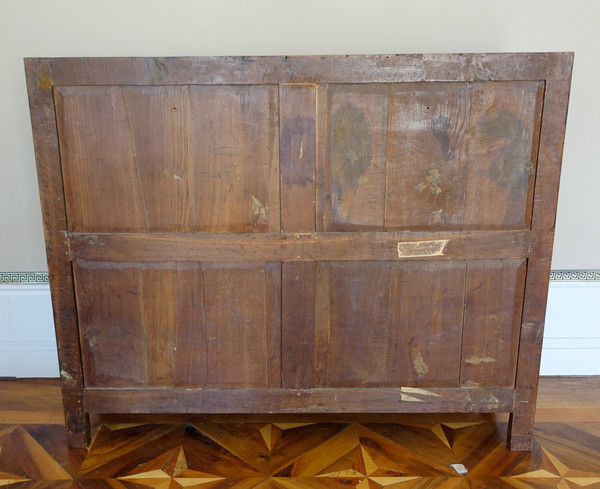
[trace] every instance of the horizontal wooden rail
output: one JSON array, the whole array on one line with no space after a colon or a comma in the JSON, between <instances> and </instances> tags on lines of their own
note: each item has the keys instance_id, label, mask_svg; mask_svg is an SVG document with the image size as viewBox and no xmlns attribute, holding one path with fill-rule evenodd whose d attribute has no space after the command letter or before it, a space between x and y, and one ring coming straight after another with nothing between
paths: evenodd
<instances>
[{"instance_id":1,"label":"horizontal wooden rail","mask_svg":"<svg viewBox=\"0 0 600 489\"><path fill-rule=\"evenodd\" d=\"M329 233L289 234L270 233L264 234L99 234L72 234L69 239L71 258L75 260L131 262L148 261L248 261L396 260L429 258L436 259L524 258L529 256L530 240L530 231L514 231L410 232Z\"/></svg>"},{"instance_id":2,"label":"horizontal wooden rail","mask_svg":"<svg viewBox=\"0 0 600 489\"><path fill-rule=\"evenodd\" d=\"M510 412L513 408L514 388L451 388L427 389L402 387L398 388L346 388L297 389L259 388L217 389L155 388L85 388L84 393L85 411L99 413L147 413L150 405L152 413L354 413L377 413L492 412Z\"/></svg>"},{"instance_id":3,"label":"horizontal wooden rail","mask_svg":"<svg viewBox=\"0 0 600 489\"><path fill-rule=\"evenodd\" d=\"M441 81L484 81L556 79L565 79L570 73L568 68L572 60L570 53L506 53L502 54L421 54L399 55L347 56L288 56L161 58L42 58L35 61L45 64L44 77L37 83L44 87L63 85L112 85L251 84L300 83L363 83Z\"/></svg>"}]
</instances>

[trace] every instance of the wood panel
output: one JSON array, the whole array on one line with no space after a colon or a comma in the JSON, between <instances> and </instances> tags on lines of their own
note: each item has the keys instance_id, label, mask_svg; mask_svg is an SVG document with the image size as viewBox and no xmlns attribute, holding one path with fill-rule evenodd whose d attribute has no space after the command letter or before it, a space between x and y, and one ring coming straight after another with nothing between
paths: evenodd
<instances>
[{"instance_id":1,"label":"wood panel","mask_svg":"<svg viewBox=\"0 0 600 489\"><path fill-rule=\"evenodd\" d=\"M533 195L533 178L536 166L544 82L519 82L431 83L332 85L319 88L319 155L317 178L319 186L317 216L318 230L327 231L457 228L529 227L531 215L529 210Z\"/></svg>"},{"instance_id":2,"label":"wood panel","mask_svg":"<svg viewBox=\"0 0 600 489\"><path fill-rule=\"evenodd\" d=\"M389 262L331 262L331 280L329 293L331 302L331 315L327 350L328 360L326 385L332 387L383 387L387 360L389 317L389 312L391 269Z\"/></svg>"},{"instance_id":3,"label":"wood panel","mask_svg":"<svg viewBox=\"0 0 600 489\"><path fill-rule=\"evenodd\" d=\"M178 290L177 271L173 264L169 264L167 269L147 268L141 270L141 322L143 329L143 334L145 361L145 386L172 386L173 382L177 349L177 295ZM120 317L115 314L114 318Z\"/></svg>"},{"instance_id":4,"label":"wood panel","mask_svg":"<svg viewBox=\"0 0 600 489\"><path fill-rule=\"evenodd\" d=\"M193 203L196 191L192 177L193 173L193 164L190 153L190 142L192 134L189 88L185 86L162 86L158 87L123 87L123 95L133 147L149 232L188 232L194 229Z\"/></svg>"},{"instance_id":5,"label":"wood panel","mask_svg":"<svg viewBox=\"0 0 600 489\"><path fill-rule=\"evenodd\" d=\"M465 275L464 261L441 262L417 261L404 263L376 262L340 262L320 263L318 270L317 289L319 296L316 306L317 316L315 339L315 369L320 385L334 387L378 387L421 386L454 387L459 386Z\"/></svg>"},{"instance_id":6,"label":"wood panel","mask_svg":"<svg viewBox=\"0 0 600 489\"><path fill-rule=\"evenodd\" d=\"M77 262L75 269L84 371L87 387L171 387L176 386L225 387L278 387L281 382L280 350L281 340L280 323L281 271L279 263L250 265L212 264L128 263Z\"/></svg>"},{"instance_id":7,"label":"wood panel","mask_svg":"<svg viewBox=\"0 0 600 489\"><path fill-rule=\"evenodd\" d=\"M315 232L315 200L316 148L317 142L316 138L317 96L315 85L291 84L279 86L280 119L280 155L281 189L281 232Z\"/></svg>"},{"instance_id":8,"label":"wood panel","mask_svg":"<svg viewBox=\"0 0 600 489\"><path fill-rule=\"evenodd\" d=\"M201 263L195 262L179 262L177 266L177 317L176 340L176 360L174 386L182 387L206 385L207 379L207 344L212 341L207 334L204 295L204 284Z\"/></svg>"},{"instance_id":9,"label":"wood panel","mask_svg":"<svg viewBox=\"0 0 600 489\"><path fill-rule=\"evenodd\" d=\"M283 262L282 267L282 353L282 388L308 388L313 387L313 361L315 345L315 334L316 264L313 260L302 262Z\"/></svg>"},{"instance_id":10,"label":"wood panel","mask_svg":"<svg viewBox=\"0 0 600 489\"><path fill-rule=\"evenodd\" d=\"M462 340L466 262L461 260L444 262L420 261L393 264L390 288L390 326L387 357L386 386L396 387L403 386L428 387L457 387L459 383Z\"/></svg>"},{"instance_id":11,"label":"wood panel","mask_svg":"<svg viewBox=\"0 0 600 489\"><path fill-rule=\"evenodd\" d=\"M493 83L473 83L473 98L471 108L471 124L469 134L469 166L466 189L465 225L529 227L531 214L530 209L533 196L533 185L536 166L544 84L540 82L513 82Z\"/></svg>"},{"instance_id":12,"label":"wood panel","mask_svg":"<svg viewBox=\"0 0 600 489\"><path fill-rule=\"evenodd\" d=\"M75 87L57 87L55 97L66 205L69 230L80 232L138 232L149 230L139 178L139 172L122 89L118 87ZM72 121L86 121L73 125Z\"/></svg>"},{"instance_id":13,"label":"wood panel","mask_svg":"<svg viewBox=\"0 0 600 489\"><path fill-rule=\"evenodd\" d=\"M514 386L515 377L526 265L523 260L482 260L467 263L465 312L461 368L461 385L486 387L493 386Z\"/></svg>"},{"instance_id":14,"label":"wood panel","mask_svg":"<svg viewBox=\"0 0 600 489\"><path fill-rule=\"evenodd\" d=\"M218 232L246 232L279 231L279 165L277 87L196 87L58 87L57 92L57 112L63 161L69 229L78 232L138 232L142 231L183 232L195 231ZM85 120L86 124L70 124L74 120Z\"/></svg>"},{"instance_id":15,"label":"wood panel","mask_svg":"<svg viewBox=\"0 0 600 489\"><path fill-rule=\"evenodd\" d=\"M271 232L280 230L279 181L279 140L278 91L276 86L242 86L191 86L190 91L192 136L190 151L194 163L193 187L202 190L195 193L194 204L195 230L206 232Z\"/></svg>"},{"instance_id":16,"label":"wood panel","mask_svg":"<svg viewBox=\"0 0 600 489\"><path fill-rule=\"evenodd\" d=\"M86 387L121 387L142 386L146 384L146 344L144 340L144 327L142 321L142 271L131 266L115 267L80 262L74 266L77 296L77 310L79 318L83 363L83 368Z\"/></svg>"},{"instance_id":17,"label":"wood panel","mask_svg":"<svg viewBox=\"0 0 600 489\"><path fill-rule=\"evenodd\" d=\"M281 294L279 283L267 283L264 266L246 266L242 265L234 267L224 264L212 264L203 266L205 326L207 345L207 385L214 387L268 387L270 369L268 363L271 359L270 350L270 338L275 328L279 329L280 325L277 317L273 317L265 311L267 299L270 295Z\"/></svg>"},{"instance_id":18,"label":"wood panel","mask_svg":"<svg viewBox=\"0 0 600 489\"><path fill-rule=\"evenodd\" d=\"M327 117L326 154L321 156L319 162L320 199L325 199L318 204L319 213L316 220L323 221L323 231L383 230L385 207L388 100L389 85L330 85L326 97L326 107L319 100L319 110L326 110Z\"/></svg>"},{"instance_id":19,"label":"wood panel","mask_svg":"<svg viewBox=\"0 0 600 489\"><path fill-rule=\"evenodd\" d=\"M468 133L471 98L471 85L461 83L409 83L393 86L390 96L387 166L386 218L385 225L386 230L402 228L434 228L463 225L464 211L465 188L468 157Z\"/></svg>"}]
</instances>

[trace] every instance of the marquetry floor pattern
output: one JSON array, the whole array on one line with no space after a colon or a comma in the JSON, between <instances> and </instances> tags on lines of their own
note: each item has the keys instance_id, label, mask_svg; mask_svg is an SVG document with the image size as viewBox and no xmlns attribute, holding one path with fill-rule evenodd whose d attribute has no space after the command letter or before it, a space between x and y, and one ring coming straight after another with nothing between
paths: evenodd
<instances>
[{"instance_id":1,"label":"marquetry floor pattern","mask_svg":"<svg viewBox=\"0 0 600 489\"><path fill-rule=\"evenodd\" d=\"M191 423L103 423L95 428L92 443L88 451L68 449L63 426L56 424L0 424L0 484L17 489L68 488L101 489L255 488L259 489L342 488L376 489L385 488L421 489L425 488L456 489L493 488L540 489L553 487L559 489L600 489L600 423L578 423L544 422L536 424L535 449L531 452L510 452L505 445L505 423L474 420L440 422L435 420L401 423L301 423L215 422L203 420ZM460 475L452 464L462 464L468 472Z\"/></svg>"}]
</instances>

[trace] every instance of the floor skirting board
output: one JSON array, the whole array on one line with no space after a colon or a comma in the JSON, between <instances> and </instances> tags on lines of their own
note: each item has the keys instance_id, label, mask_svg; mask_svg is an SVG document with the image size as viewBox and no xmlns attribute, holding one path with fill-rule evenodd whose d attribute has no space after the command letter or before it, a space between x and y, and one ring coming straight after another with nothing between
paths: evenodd
<instances>
[{"instance_id":1,"label":"floor skirting board","mask_svg":"<svg viewBox=\"0 0 600 489\"><path fill-rule=\"evenodd\" d=\"M599 311L600 297L600 273L590 274L590 279L577 279L574 275L570 278L564 276L562 280L552 280L550 284L545 328L541 370L541 375L600 375L600 315Z\"/></svg>"},{"instance_id":2,"label":"floor skirting board","mask_svg":"<svg viewBox=\"0 0 600 489\"><path fill-rule=\"evenodd\" d=\"M59 373L56 344L53 321L49 285L41 280L37 283L32 280L32 274L11 274L12 277L22 278L20 283L4 283L0 282L0 377L58 377Z\"/></svg>"},{"instance_id":3,"label":"floor skirting board","mask_svg":"<svg viewBox=\"0 0 600 489\"><path fill-rule=\"evenodd\" d=\"M600 270L561 270L552 272L549 292L541 370L541 375L600 375L600 314L598 308L600 301ZM21 272L0 273L0 377L58 377L59 372L53 326L52 314L47 274L40 272Z\"/></svg>"}]
</instances>

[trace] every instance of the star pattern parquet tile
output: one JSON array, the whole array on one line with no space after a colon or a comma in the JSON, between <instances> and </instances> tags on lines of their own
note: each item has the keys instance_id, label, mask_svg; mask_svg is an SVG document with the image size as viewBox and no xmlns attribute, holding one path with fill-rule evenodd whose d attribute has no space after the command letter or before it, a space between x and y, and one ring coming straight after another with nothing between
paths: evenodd
<instances>
[{"instance_id":1,"label":"star pattern parquet tile","mask_svg":"<svg viewBox=\"0 0 600 489\"><path fill-rule=\"evenodd\" d=\"M600 489L600 430L583 430L565 423L540 423L536 428L536 446L532 452L509 452L503 437L505 426L488 422L436 422L416 424L342 423L215 423L203 421L192 424L108 424L97 427L89 451L68 449L63 427L56 425L0 425L0 486L18 489L247 489L354 488L363 489ZM469 472L461 476L450 465L462 463Z\"/></svg>"}]
</instances>

